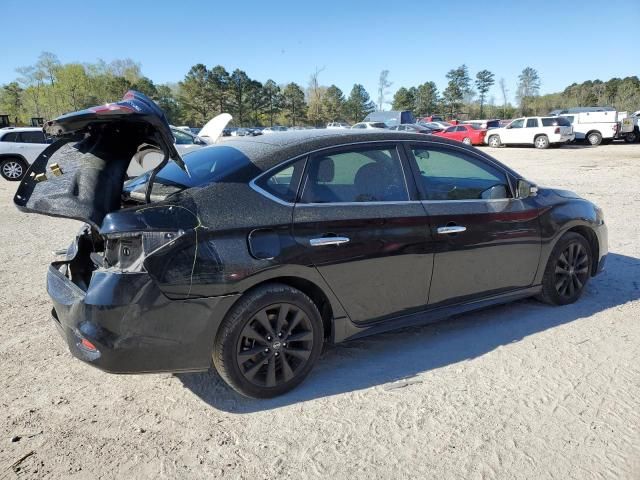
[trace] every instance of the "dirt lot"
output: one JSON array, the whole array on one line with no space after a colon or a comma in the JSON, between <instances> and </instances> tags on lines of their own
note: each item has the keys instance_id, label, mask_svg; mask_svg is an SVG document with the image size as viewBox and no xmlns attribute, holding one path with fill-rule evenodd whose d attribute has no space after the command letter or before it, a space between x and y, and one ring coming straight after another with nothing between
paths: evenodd
<instances>
[{"instance_id":1,"label":"dirt lot","mask_svg":"<svg viewBox=\"0 0 640 480\"><path fill-rule=\"evenodd\" d=\"M0 478L410 478L640 478L640 145L614 145L589 148L487 150L537 183L571 189L603 206L610 231L610 253L607 273L593 280L579 304L555 309L530 300L459 317L431 326L406 330L328 348L308 380L293 393L270 401L248 401L231 392L214 373L170 375L116 376L103 373L70 357L49 318L50 307L43 283L51 250L67 245L80 224L71 221L21 214L11 204L15 184L0 181L0 289Z\"/></svg>"}]
</instances>

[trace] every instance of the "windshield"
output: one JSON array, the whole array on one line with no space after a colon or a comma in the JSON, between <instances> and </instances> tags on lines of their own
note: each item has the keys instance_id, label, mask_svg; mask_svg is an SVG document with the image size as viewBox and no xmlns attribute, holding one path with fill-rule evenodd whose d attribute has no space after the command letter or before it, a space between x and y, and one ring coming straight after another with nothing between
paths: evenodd
<instances>
[{"instance_id":1,"label":"windshield","mask_svg":"<svg viewBox=\"0 0 640 480\"><path fill-rule=\"evenodd\" d=\"M250 165L249 159L241 152L234 148L226 146L213 146L194 151L182 157L188 169L189 175L173 162L169 163L157 173L154 184L176 187L180 190L203 185L217 181ZM130 191L140 190L145 187L150 175L148 172L125 183L125 190Z\"/></svg>"}]
</instances>

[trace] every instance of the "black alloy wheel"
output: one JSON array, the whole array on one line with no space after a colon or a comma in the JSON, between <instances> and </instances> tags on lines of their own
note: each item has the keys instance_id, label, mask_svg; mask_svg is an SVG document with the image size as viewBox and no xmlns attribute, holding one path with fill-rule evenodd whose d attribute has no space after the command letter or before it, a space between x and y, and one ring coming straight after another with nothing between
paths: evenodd
<instances>
[{"instance_id":1,"label":"black alloy wheel","mask_svg":"<svg viewBox=\"0 0 640 480\"><path fill-rule=\"evenodd\" d=\"M592 262L591 248L584 237L576 233L570 232L561 238L550 256L543 280L543 286L542 301L557 305L563 305L574 303L582 295L584 288L591 276Z\"/></svg>"},{"instance_id":2,"label":"black alloy wheel","mask_svg":"<svg viewBox=\"0 0 640 480\"><path fill-rule=\"evenodd\" d=\"M283 394L301 383L311 370L320 355L324 339L324 332L322 319L314 302L302 292L287 285L274 283L264 285L245 294L231 310L219 328L214 347L213 358L216 369L220 375L230 386L243 395L256 398L268 398Z\"/></svg>"},{"instance_id":3,"label":"black alloy wheel","mask_svg":"<svg viewBox=\"0 0 640 480\"><path fill-rule=\"evenodd\" d=\"M303 368L310 357L313 349L313 330L310 320L303 310L292 304L284 303L278 303L258 311L246 325L242 331L237 345L236 360L245 379L256 386L272 388L292 380Z\"/></svg>"}]
</instances>

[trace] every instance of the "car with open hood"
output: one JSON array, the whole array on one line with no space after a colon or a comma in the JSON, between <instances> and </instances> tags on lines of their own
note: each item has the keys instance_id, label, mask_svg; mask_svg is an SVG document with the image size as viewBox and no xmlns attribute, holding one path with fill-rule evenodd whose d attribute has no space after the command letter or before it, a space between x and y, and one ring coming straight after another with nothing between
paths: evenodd
<instances>
[{"instance_id":1,"label":"car with open hood","mask_svg":"<svg viewBox=\"0 0 640 480\"><path fill-rule=\"evenodd\" d=\"M45 124L45 132L59 138L38 157L19 186L13 202L25 212L77 219L84 223L74 240L47 269L47 290L53 302L52 317L74 356L105 371L120 373L206 370L212 365L236 391L251 397L270 397L284 393L299 384L310 372L326 342L334 343L392 329L431 322L452 315L532 296L559 306L579 299L589 278L602 270L607 252L607 230L601 209L568 191L538 187L480 150L436 136L376 129L366 130L307 130L233 139L180 156L163 113L145 96L130 91L121 102L66 115ZM151 151L162 154L163 162L151 171L128 181L125 175L132 157Z\"/></svg>"}]
</instances>

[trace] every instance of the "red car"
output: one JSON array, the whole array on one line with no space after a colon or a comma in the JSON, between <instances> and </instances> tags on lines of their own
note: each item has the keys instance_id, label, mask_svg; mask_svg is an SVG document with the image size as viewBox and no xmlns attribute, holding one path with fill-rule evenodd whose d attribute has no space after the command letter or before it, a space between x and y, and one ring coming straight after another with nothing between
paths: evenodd
<instances>
[{"instance_id":1,"label":"red car","mask_svg":"<svg viewBox=\"0 0 640 480\"><path fill-rule=\"evenodd\" d=\"M455 125L448 128L441 132L434 132L433 135L444 137L450 139L459 141L469 145L483 145L487 129L482 129L470 124L461 124L459 125Z\"/></svg>"}]
</instances>

